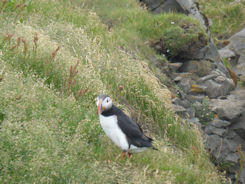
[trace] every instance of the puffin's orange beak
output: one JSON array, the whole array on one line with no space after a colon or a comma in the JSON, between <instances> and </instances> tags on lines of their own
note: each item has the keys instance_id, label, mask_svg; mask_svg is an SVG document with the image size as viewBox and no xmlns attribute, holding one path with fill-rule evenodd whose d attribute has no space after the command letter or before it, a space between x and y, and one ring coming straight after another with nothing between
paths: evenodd
<instances>
[{"instance_id":1,"label":"puffin's orange beak","mask_svg":"<svg viewBox=\"0 0 245 184\"><path fill-rule=\"evenodd\" d=\"M97 113L98 111L98 116L101 112L101 110L102 100L100 100L99 103Z\"/></svg>"}]
</instances>

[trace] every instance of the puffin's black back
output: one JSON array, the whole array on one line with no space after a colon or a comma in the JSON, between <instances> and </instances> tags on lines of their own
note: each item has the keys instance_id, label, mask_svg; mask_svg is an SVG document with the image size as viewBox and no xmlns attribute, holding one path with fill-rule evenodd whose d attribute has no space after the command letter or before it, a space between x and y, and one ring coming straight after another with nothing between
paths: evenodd
<instances>
[{"instance_id":1,"label":"puffin's black back","mask_svg":"<svg viewBox=\"0 0 245 184\"><path fill-rule=\"evenodd\" d=\"M140 126L125 114L124 112L114 105L113 105L111 109L107 111L102 113L103 116L109 116L116 115L116 117L117 115L118 125L123 132L125 134L126 134L129 145L129 148L131 144L132 144L138 147L151 147L154 149L155 149L152 144L152 139L144 135L142 130Z\"/></svg>"}]
</instances>

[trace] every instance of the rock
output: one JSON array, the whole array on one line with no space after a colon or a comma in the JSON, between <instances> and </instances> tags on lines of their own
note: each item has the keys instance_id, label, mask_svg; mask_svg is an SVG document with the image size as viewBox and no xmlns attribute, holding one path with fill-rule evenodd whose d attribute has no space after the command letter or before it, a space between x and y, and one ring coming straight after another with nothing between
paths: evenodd
<instances>
[{"instance_id":1,"label":"rock","mask_svg":"<svg viewBox=\"0 0 245 184\"><path fill-rule=\"evenodd\" d=\"M177 72L175 71L179 70L179 68L184 64L182 63L168 63L168 65L169 69L173 72Z\"/></svg>"},{"instance_id":2,"label":"rock","mask_svg":"<svg viewBox=\"0 0 245 184\"><path fill-rule=\"evenodd\" d=\"M240 64L245 63L245 55L241 55L238 60L238 64Z\"/></svg>"},{"instance_id":3,"label":"rock","mask_svg":"<svg viewBox=\"0 0 245 184\"><path fill-rule=\"evenodd\" d=\"M228 98L235 99L233 98L238 99L241 101L245 101L245 91L242 89L237 89L231 92L231 95L228 96Z\"/></svg>"},{"instance_id":4,"label":"rock","mask_svg":"<svg viewBox=\"0 0 245 184\"><path fill-rule=\"evenodd\" d=\"M224 58L229 58L236 57L236 54L231 50L227 47L223 48L218 51L221 57Z\"/></svg>"},{"instance_id":5,"label":"rock","mask_svg":"<svg viewBox=\"0 0 245 184\"><path fill-rule=\"evenodd\" d=\"M199 20L207 32L208 38L199 41L177 52L175 58L170 58L174 61L181 62L184 64L174 64L167 67L172 71L171 78L175 80L180 89L178 91L180 98L173 100L173 105L176 113L185 118L189 118L189 122L199 124L204 130L204 134L206 138L206 147L214 157L217 164L228 163L232 163L231 167L226 169L229 177L234 181L239 168L239 156L237 151L238 145L242 145L242 148L245 149L245 103L245 92L242 90L234 90L236 81L231 79L232 73L226 69L222 58L227 58L235 70L232 70L239 76L240 80L245 82L245 71L244 67L245 59L245 28L240 32L231 37L230 42L225 48L218 50L213 41L209 28L210 22L199 9L198 4L193 0L141 0L140 1L145 2L149 9L156 13L174 11L184 13ZM189 105L194 103L202 108L202 104L206 94L210 98L220 98L218 99L212 99L209 104L213 112L218 116L205 127L199 123L199 119L194 117L194 115L198 116L199 111L195 112ZM164 48L164 43L159 39L156 44L157 50L164 54L168 48ZM240 182L245 183L245 169L243 169L239 179ZM184 72L180 74L173 72ZM199 116L202 122L202 116Z\"/></svg>"},{"instance_id":6,"label":"rock","mask_svg":"<svg viewBox=\"0 0 245 184\"><path fill-rule=\"evenodd\" d=\"M153 10L153 13L157 13L168 12L173 11L182 13L186 13L185 12L179 4L174 0L167 0L157 8Z\"/></svg>"},{"instance_id":7,"label":"rock","mask_svg":"<svg viewBox=\"0 0 245 184\"><path fill-rule=\"evenodd\" d=\"M212 80L209 80L205 82L205 84L207 87L207 95L211 98L215 98L221 95L226 95L223 93L222 86L223 85L216 83L216 82Z\"/></svg>"},{"instance_id":8,"label":"rock","mask_svg":"<svg viewBox=\"0 0 245 184\"><path fill-rule=\"evenodd\" d=\"M219 84L229 81L230 79L225 78L227 77L222 76L218 76L213 80L215 81L219 83Z\"/></svg>"},{"instance_id":9,"label":"rock","mask_svg":"<svg viewBox=\"0 0 245 184\"><path fill-rule=\"evenodd\" d=\"M214 66L210 61L204 60L199 61L193 60L189 60L191 61L184 62L182 67L178 70L181 72L186 72L193 73L201 77L205 76L206 75L210 74L210 72L211 72L213 68L214 70Z\"/></svg>"},{"instance_id":10,"label":"rock","mask_svg":"<svg viewBox=\"0 0 245 184\"><path fill-rule=\"evenodd\" d=\"M237 136L233 139L230 140L226 138L224 138L216 134L212 134L210 135L206 135L206 147L212 154L216 160L217 163L224 162L231 162L237 167L239 155L238 157L237 147L241 144L243 148L244 144L244 141ZM216 129L213 131L221 135L227 135L227 133L222 134L222 131L217 131L217 129ZM232 171L235 172L235 170Z\"/></svg>"},{"instance_id":11,"label":"rock","mask_svg":"<svg viewBox=\"0 0 245 184\"><path fill-rule=\"evenodd\" d=\"M173 110L174 108L175 113L182 117L185 117L187 113L186 109L183 107L179 105L172 104Z\"/></svg>"},{"instance_id":12,"label":"rock","mask_svg":"<svg viewBox=\"0 0 245 184\"><path fill-rule=\"evenodd\" d=\"M245 75L245 62L243 63L241 63L233 67L233 71L234 71L236 75L240 77L240 81L243 75L244 77Z\"/></svg>"},{"instance_id":13,"label":"rock","mask_svg":"<svg viewBox=\"0 0 245 184\"><path fill-rule=\"evenodd\" d=\"M219 136L214 134L212 135L208 135L206 139L206 148L213 154L216 159L220 158L219 157L219 154L218 153L221 143L223 139Z\"/></svg>"},{"instance_id":14,"label":"rock","mask_svg":"<svg viewBox=\"0 0 245 184\"><path fill-rule=\"evenodd\" d=\"M188 119L188 121L195 124L199 123L199 119L195 117L195 118Z\"/></svg>"},{"instance_id":15,"label":"rock","mask_svg":"<svg viewBox=\"0 0 245 184\"><path fill-rule=\"evenodd\" d=\"M209 124L209 126L208 124L205 128L205 133L209 135L210 135L214 134L219 136L222 137L226 132L227 134L227 129L221 128L217 128Z\"/></svg>"},{"instance_id":16,"label":"rock","mask_svg":"<svg viewBox=\"0 0 245 184\"><path fill-rule=\"evenodd\" d=\"M184 78L180 76L178 76L173 79L175 82L178 82L182 80Z\"/></svg>"},{"instance_id":17,"label":"rock","mask_svg":"<svg viewBox=\"0 0 245 184\"><path fill-rule=\"evenodd\" d=\"M229 140L230 139L234 139L237 135L234 131L230 131L226 134L226 138Z\"/></svg>"},{"instance_id":18,"label":"rock","mask_svg":"<svg viewBox=\"0 0 245 184\"><path fill-rule=\"evenodd\" d=\"M236 99L229 99L225 100L217 99L213 99L210 101L210 105L212 110L213 111L218 114L219 118L222 119L230 121L234 120L240 116L242 114L244 107L243 108L244 103Z\"/></svg>"},{"instance_id":19,"label":"rock","mask_svg":"<svg viewBox=\"0 0 245 184\"><path fill-rule=\"evenodd\" d=\"M239 155L236 153L232 153L234 154L229 154L226 158L226 160L232 162L232 163L236 163L239 159ZM234 151L235 151L235 150L234 149Z\"/></svg>"},{"instance_id":20,"label":"rock","mask_svg":"<svg viewBox=\"0 0 245 184\"><path fill-rule=\"evenodd\" d=\"M239 182L243 184L245 183L245 163L244 165L239 178Z\"/></svg>"},{"instance_id":21,"label":"rock","mask_svg":"<svg viewBox=\"0 0 245 184\"><path fill-rule=\"evenodd\" d=\"M183 78L178 84L179 87L186 93L188 93L190 91L191 85L191 79L187 78Z\"/></svg>"},{"instance_id":22,"label":"rock","mask_svg":"<svg viewBox=\"0 0 245 184\"><path fill-rule=\"evenodd\" d=\"M228 121L222 120L217 118L215 119L211 122L210 121L210 125L212 125L214 127L219 128L223 128L228 126L232 124Z\"/></svg>"},{"instance_id":23,"label":"rock","mask_svg":"<svg viewBox=\"0 0 245 184\"><path fill-rule=\"evenodd\" d=\"M172 103L176 105L179 105L185 108L187 108L191 106L191 104L186 100L184 99L176 98L172 100Z\"/></svg>"},{"instance_id":24,"label":"rock","mask_svg":"<svg viewBox=\"0 0 245 184\"><path fill-rule=\"evenodd\" d=\"M236 124L235 122L234 125L230 128L233 130L235 130L233 131L237 133L236 134L240 136L245 142L245 109L244 109L242 114L240 118L236 120Z\"/></svg>"},{"instance_id":25,"label":"rock","mask_svg":"<svg viewBox=\"0 0 245 184\"><path fill-rule=\"evenodd\" d=\"M229 39L230 41L230 43L224 48L219 51L223 56L223 57L230 58L231 58L232 69L237 76L238 76L240 80L242 85L245 85L245 43L245 28L239 32L234 35Z\"/></svg>"},{"instance_id":26,"label":"rock","mask_svg":"<svg viewBox=\"0 0 245 184\"><path fill-rule=\"evenodd\" d=\"M222 76L226 77L226 76L223 72L218 69L216 69L212 71L212 74L214 74L218 76Z\"/></svg>"},{"instance_id":27,"label":"rock","mask_svg":"<svg viewBox=\"0 0 245 184\"><path fill-rule=\"evenodd\" d=\"M205 95L203 94L198 94L196 95L187 95L186 97L189 102L193 104L197 102L202 103L202 102L205 97Z\"/></svg>"},{"instance_id":28,"label":"rock","mask_svg":"<svg viewBox=\"0 0 245 184\"><path fill-rule=\"evenodd\" d=\"M193 84L191 87L191 88L190 92L193 93L206 93L207 87L205 86Z\"/></svg>"},{"instance_id":29,"label":"rock","mask_svg":"<svg viewBox=\"0 0 245 184\"><path fill-rule=\"evenodd\" d=\"M210 60L214 62L217 61L215 62L220 62L222 61L219 54L218 50L214 43L211 40L212 40L211 38L210 43L206 45L206 46L201 49L200 50L196 57L198 59L203 59Z\"/></svg>"},{"instance_id":30,"label":"rock","mask_svg":"<svg viewBox=\"0 0 245 184\"><path fill-rule=\"evenodd\" d=\"M217 74L211 74L206 76L205 76L200 79L200 81L204 82L204 81L216 78L217 76Z\"/></svg>"},{"instance_id":31,"label":"rock","mask_svg":"<svg viewBox=\"0 0 245 184\"><path fill-rule=\"evenodd\" d=\"M236 53L234 52L228 48L226 47L219 50L219 52L220 56L224 59L227 59L227 63L228 62L232 65L230 66L235 66L237 63L239 58L238 55L234 54Z\"/></svg>"},{"instance_id":32,"label":"rock","mask_svg":"<svg viewBox=\"0 0 245 184\"><path fill-rule=\"evenodd\" d=\"M245 76L240 76L241 85L244 86L245 86Z\"/></svg>"},{"instance_id":33,"label":"rock","mask_svg":"<svg viewBox=\"0 0 245 184\"><path fill-rule=\"evenodd\" d=\"M172 11L183 13L185 13L185 11L176 0L164 0L166 1L158 0L141 0L139 1L145 3L148 8L149 9L154 13L164 13Z\"/></svg>"},{"instance_id":34,"label":"rock","mask_svg":"<svg viewBox=\"0 0 245 184\"><path fill-rule=\"evenodd\" d=\"M189 14L196 18L205 26L209 25L208 24L208 21L206 17L200 12L198 7L194 0L184 0L186 1L180 0L164 0L166 1L158 0L140 0L140 1L145 3L147 7L153 11L153 13L159 13L174 12L172 11L182 13Z\"/></svg>"},{"instance_id":35,"label":"rock","mask_svg":"<svg viewBox=\"0 0 245 184\"><path fill-rule=\"evenodd\" d=\"M230 91L235 89L235 85L232 79L226 77L220 76L219 76L214 79L205 81L205 86L207 86L207 91L206 89L207 95L211 98L215 98L219 96L224 96L230 93Z\"/></svg>"},{"instance_id":36,"label":"rock","mask_svg":"<svg viewBox=\"0 0 245 184\"><path fill-rule=\"evenodd\" d=\"M187 107L187 117L185 118L191 119L195 117L195 109L193 107L189 107L188 109Z\"/></svg>"},{"instance_id":37,"label":"rock","mask_svg":"<svg viewBox=\"0 0 245 184\"><path fill-rule=\"evenodd\" d=\"M164 0L166 1L158 0L141 0L139 1L145 3L149 10L150 10L154 13L159 13L173 11L180 12L184 12L184 11L178 3L174 0Z\"/></svg>"},{"instance_id":38,"label":"rock","mask_svg":"<svg viewBox=\"0 0 245 184\"><path fill-rule=\"evenodd\" d=\"M245 46L244 42L245 38L245 29L242 30L234 35L230 38L230 43L227 47L231 50L235 52L236 54L241 56L245 56Z\"/></svg>"},{"instance_id":39,"label":"rock","mask_svg":"<svg viewBox=\"0 0 245 184\"><path fill-rule=\"evenodd\" d=\"M196 43L192 43L192 45L187 47L183 50L185 51L181 53L182 58L197 59L199 60L204 59L210 60L218 64L216 66L228 76L228 73L220 57L218 50L213 41L209 28L209 22L205 15L200 11L198 5L195 1L196 0L167 0L163 1L157 0L139 0L144 3L145 3L148 8L154 13L158 13L175 12L184 13L195 18L199 20L201 24L207 32L208 36L209 34L209 39L208 44L206 40L200 38L200 40ZM155 44L158 49L155 50L166 50L166 48L162 48L162 46L166 44L163 44L160 40L159 43L155 43Z\"/></svg>"},{"instance_id":40,"label":"rock","mask_svg":"<svg viewBox=\"0 0 245 184\"><path fill-rule=\"evenodd\" d=\"M148 9L152 11L157 8L163 4L162 0L153 0L155 1L151 0L140 0L140 2L143 2L148 8Z\"/></svg>"},{"instance_id":41,"label":"rock","mask_svg":"<svg viewBox=\"0 0 245 184\"><path fill-rule=\"evenodd\" d=\"M177 114L181 117L186 119L189 118L194 118L195 116L195 112L194 108L190 107L191 108L186 109L183 107L179 105L172 104L172 106L176 114Z\"/></svg>"},{"instance_id":42,"label":"rock","mask_svg":"<svg viewBox=\"0 0 245 184\"><path fill-rule=\"evenodd\" d=\"M236 137L235 135L232 139L229 139L225 138L223 142L223 144L229 153L233 153L237 152L239 146L240 144L244 152L245 148L245 143L243 139L238 135L236 133ZM234 132L233 130L229 129L229 132Z\"/></svg>"}]
</instances>

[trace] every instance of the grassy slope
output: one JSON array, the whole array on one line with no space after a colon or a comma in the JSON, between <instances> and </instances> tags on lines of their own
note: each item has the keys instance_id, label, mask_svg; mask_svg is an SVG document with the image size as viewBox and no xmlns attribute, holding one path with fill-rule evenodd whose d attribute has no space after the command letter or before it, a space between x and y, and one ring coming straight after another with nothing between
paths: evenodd
<instances>
[{"instance_id":1,"label":"grassy slope","mask_svg":"<svg viewBox=\"0 0 245 184\"><path fill-rule=\"evenodd\" d=\"M131 45L135 52L131 53L121 49L122 43L126 44L126 38L121 42L120 38L125 38L125 32L116 36L100 20L96 14L80 4L72 4L67 1L29 1L30 3L25 9L15 8L19 1L8 1L0 15L0 75L1 79L0 86L0 183L134 183L220 183L221 179L204 150L200 134L196 129L179 122L164 106L170 102L168 90L160 84L142 57L137 52L137 48L151 52L149 48L143 45L144 37L137 32L128 32L129 38L135 37L142 48ZM115 99L115 103L127 111L133 108L137 117L141 119L144 127L148 127L148 134L156 138L156 145L160 151L150 151L145 154L134 155L131 160L121 161L116 158L120 152L104 134L99 125L94 99L100 93L107 93ZM133 4L129 6L134 8L146 17L153 17L137 5L133 0ZM122 103L117 97L119 95L125 97L129 104ZM119 85L123 85L123 91L118 90ZM35 33L37 37L37 46L35 47ZM56 54L55 50L58 46L60 47ZM79 63L76 69L77 60Z\"/></svg>"},{"instance_id":2,"label":"grassy slope","mask_svg":"<svg viewBox=\"0 0 245 184\"><path fill-rule=\"evenodd\" d=\"M210 1L202 0L198 0L201 6L201 9L207 17L211 19L213 23L211 27L211 31L216 39L225 39L229 38L233 34L244 28L245 24L245 5L244 1L226 0L208 0Z\"/></svg>"},{"instance_id":3,"label":"grassy slope","mask_svg":"<svg viewBox=\"0 0 245 184\"><path fill-rule=\"evenodd\" d=\"M120 1L120 3L116 0L96 0L92 1L88 0L84 0L82 4L87 8L92 9L95 11L102 21L102 22L108 26L109 30L113 30L112 33L112 39L117 41L117 43L124 47L136 48L134 50L139 52L141 56L143 52L146 57L152 54L153 50L148 47L146 43L153 42L161 38L164 42L165 46L169 51L168 55L172 56L176 56L184 46L191 44L202 36L207 40L207 36L204 30L200 25L198 21L182 14L171 13L167 14L161 14L153 16L145 11L142 11L142 7L139 6L138 1L132 0L134 1L124 0Z\"/></svg>"}]
</instances>

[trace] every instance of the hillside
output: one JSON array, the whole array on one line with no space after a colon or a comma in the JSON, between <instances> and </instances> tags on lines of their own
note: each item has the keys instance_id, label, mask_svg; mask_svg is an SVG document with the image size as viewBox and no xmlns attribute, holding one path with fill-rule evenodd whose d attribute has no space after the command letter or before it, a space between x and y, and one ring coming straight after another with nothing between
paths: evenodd
<instances>
[{"instance_id":1,"label":"hillside","mask_svg":"<svg viewBox=\"0 0 245 184\"><path fill-rule=\"evenodd\" d=\"M167 80L165 76L147 62L149 57L159 57L146 43L165 33L172 33L171 38L174 43L182 33L180 27L184 24L190 24L190 34L184 35L188 38L173 46L170 40L171 54L175 55L180 47L196 39L199 34L205 35L197 20L183 15L171 13L163 15L152 15L139 5L137 0L109 1L91 1L45 0L37 1L3 0L0 4L0 174L0 183L191 183L225 183L226 181L211 162L204 148L201 135L197 128L180 120L170 109L171 93L161 81ZM139 122L146 133L155 139L155 145L160 151L151 151L141 154L135 154L130 160L119 161L120 150L112 144L101 129L96 112L95 98L101 93L106 93L112 97L115 103ZM171 21L175 23L171 28Z\"/></svg>"}]
</instances>

